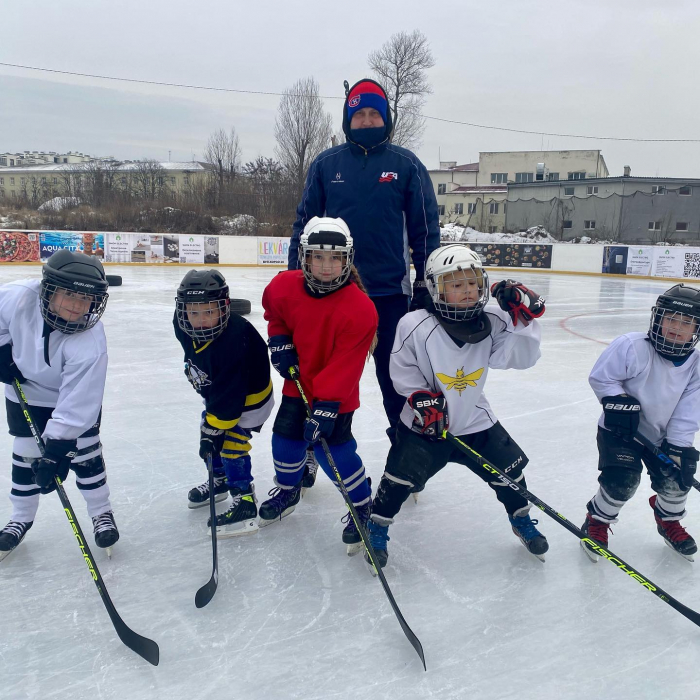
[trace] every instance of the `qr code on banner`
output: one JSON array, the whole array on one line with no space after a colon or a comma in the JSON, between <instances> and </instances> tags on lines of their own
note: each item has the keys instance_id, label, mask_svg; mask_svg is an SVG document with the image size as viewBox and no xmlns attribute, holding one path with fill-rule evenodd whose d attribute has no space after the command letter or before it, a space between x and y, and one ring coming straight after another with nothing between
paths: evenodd
<instances>
[{"instance_id":1,"label":"qr code on banner","mask_svg":"<svg viewBox=\"0 0 700 700\"><path fill-rule=\"evenodd\" d=\"M185 264L187 261L186 257L182 256L179 259L180 264Z\"/></svg>"},{"instance_id":2,"label":"qr code on banner","mask_svg":"<svg viewBox=\"0 0 700 700\"><path fill-rule=\"evenodd\" d=\"M691 278L700 278L700 253L692 252L688 252L684 254L685 259L684 264L683 276Z\"/></svg>"}]
</instances>

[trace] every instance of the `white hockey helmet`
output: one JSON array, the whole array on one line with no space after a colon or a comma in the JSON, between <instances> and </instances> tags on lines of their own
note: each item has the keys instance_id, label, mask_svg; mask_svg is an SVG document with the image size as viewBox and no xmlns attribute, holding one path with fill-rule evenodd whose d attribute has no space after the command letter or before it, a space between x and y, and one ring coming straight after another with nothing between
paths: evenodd
<instances>
[{"instance_id":1,"label":"white hockey helmet","mask_svg":"<svg viewBox=\"0 0 700 700\"><path fill-rule=\"evenodd\" d=\"M301 265L306 283L311 289L319 294L325 294L335 291L344 285L350 276L354 257L353 240L348 227L344 220L340 218L324 217L313 217L306 225L300 238L301 258ZM331 279L318 279L312 272L312 263L314 251L334 251L341 255L342 267L339 275Z\"/></svg>"},{"instance_id":2,"label":"white hockey helmet","mask_svg":"<svg viewBox=\"0 0 700 700\"><path fill-rule=\"evenodd\" d=\"M425 274L426 280L426 286L437 311L446 319L456 321L467 320L475 318L481 313L489 298L488 276L482 265L479 255L464 244L455 243L447 245L437 249L430 254L426 262ZM478 299L472 306L458 306L445 303L445 281L456 281L460 279L477 280L479 295Z\"/></svg>"}]
</instances>

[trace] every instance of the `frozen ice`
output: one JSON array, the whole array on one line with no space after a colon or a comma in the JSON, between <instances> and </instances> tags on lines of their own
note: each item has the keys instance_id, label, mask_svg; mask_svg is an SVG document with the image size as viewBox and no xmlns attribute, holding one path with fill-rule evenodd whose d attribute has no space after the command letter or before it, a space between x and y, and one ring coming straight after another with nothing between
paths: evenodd
<instances>
[{"instance_id":1,"label":"frozen ice","mask_svg":"<svg viewBox=\"0 0 700 700\"><path fill-rule=\"evenodd\" d=\"M206 469L197 455L200 401L182 374L182 355L171 328L175 289L186 267L121 267L108 270L124 277L124 286L112 289L105 317L110 357L101 434L120 538L110 562L102 551L93 551L113 601L127 625L160 644L161 664L155 669L125 647L114 631L55 495L43 497L37 520L21 546L0 565L0 696L1 700L48 699L190 700L218 698L331 700L337 698L526 700L599 698L696 698L700 629L607 562L590 563L573 535L542 513L539 526L551 545L544 564L528 553L510 529L506 514L488 487L467 469L451 463L428 484L417 505L409 498L392 528L387 578L406 620L424 644L428 673L403 635L377 579L370 576L361 557L347 558L341 538L345 508L340 496L323 473L291 516L251 536L219 541L220 585L211 604L197 611L193 596L211 574L211 547L206 525L208 509L187 509L187 490L206 479ZM623 332L647 329L652 303L669 282L512 272L547 298L541 362L529 371L491 372L485 391L498 417L531 458L526 473L530 490L577 525L583 523L586 502L597 489L596 421L600 410L586 378L604 345ZM611 549L690 608L700 610L699 567L674 554L658 535L647 499L651 492L646 475L636 496L624 509L610 542ZM389 445L379 389L371 362L362 380L362 404L353 425L360 452L375 485L379 482ZM277 269L223 268L234 296L252 300L251 322L264 334L260 294ZM272 487L271 420L252 441L253 472L260 501ZM0 524L9 519L11 437L3 432L0 441L5 466L0 472ZM691 492L685 527L700 538L700 494ZM86 533L92 531L82 499L70 478L66 488ZM37 266L2 268L0 283L40 274ZM275 391L279 398L281 380L275 375Z\"/></svg>"}]
</instances>

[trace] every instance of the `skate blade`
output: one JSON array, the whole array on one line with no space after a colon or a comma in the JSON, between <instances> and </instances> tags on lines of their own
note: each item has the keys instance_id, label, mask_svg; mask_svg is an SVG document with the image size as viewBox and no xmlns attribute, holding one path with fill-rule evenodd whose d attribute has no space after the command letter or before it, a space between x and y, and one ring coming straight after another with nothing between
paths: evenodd
<instances>
[{"instance_id":1,"label":"skate blade","mask_svg":"<svg viewBox=\"0 0 700 700\"><path fill-rule=\"evenodd\" d=\"M365 559L365 563L369 570L369 571L374 578L378 577L378 573L374 565L369 561Z\"/></svg>"},{"instance_id":2,"label":"skate blade","mask_svg":"<svg viewBox=\"0 0 700 700\"><path fill-rule=\"evenodd\" d=\"M111 561L112 555L112 546L108 547L106 547L105 550L104 550L109 560L110 559Z\"/></svg>"},{"instance_id":3,"label":"skate blade","mask_svg":"<svg viewBox=\"0 0 700 700\"><path fill-rule=\"evenodd\" d=\"M259 528L265 527L278 522L283 518L287 517L289 515L294 511L296 506L292 506L286 510L282 512L282 513L279 517L269 520L264 519L259 517Z\"/></svg>"},{"instance_id":4,"label":"skate blade","mask_svg":"<svg viewBox=\"0 0 700 700\"><path fill-rule=\"evenodd\" d=\"M598 563L602 556L593 551L588 548L584 542L580 540L580 545L587 557L594 563Z\"/></svg>"},{"instance_id":5,"label":"skate blade","mask_svg":"<svg viewBox=\"0 0 700 700\"><path fill-rule=\"evenodd\" d=\"M200 503L196 503L188 500L188 509L197 509L205 506L209 506L209 501L208 499ZM215 503L217 503L227 499L228 497L228 493L223 493L215 495Z\"/></svg>"},{"instance_id":6,"label":"skate blade","mask_svg":"<svg viewBox=\"0 0 700 700\"><path fill-rule=\"evenodd\" d=\"M347 546L347 555L350 557L357 555L364 547L364 544L361 542L357 543L349 544Z\"/></svg>"},{"instance_id":7,"label":"skate blade","mask_svg":"<svg viewBox=\"0 0 700 700\"><path fill-rule=\"evenodd\" d=\"M301 498L303 499L307 490L308 490L308 487L302 487L301 490Z\"/></svg>"},{"instance_id":8,"label":"skate blade","mask_svg":"<svg viewBox=\"0 0 700 700\"><path fill-rule=\"evenodd\" d=\"M258 532L259 528L258 524L254 518L250 520L244 521L228 525L221 525L216 527L217 537L224 539L251 534Z\"/></svg>"},{"instance_id":9,"label":"skate blade","mask_svg":"<svg viewBox=\"0 0 700 700\"><path fill-rule=\"evenodd\" d=\"M679 552L674 548L670 542L668 542L664 537L664 541L669 548L671 548L673 552L690 562L694 562L694 556L692 555L686 555Z\"/></svg>"},{"instance_id":10,"label":"skate blade","mask_svg":"<svg viewBox=\"0 0 700 700\"><path fill-rule=\"evenodd\" d=\"M413 498L415 504L418 504L418 494L417 492L412 494Z\"/></svg>"},{"instance_id":11,"label":"skate blade","mask_svg":"<svg viewBox=\"0 0 700 700\"><path fill-rule=\"evenodd\" d=\"M4 560L7 556L13 552L16 547L12 549L4 551L0 551L0 562Z\"/></svg>"}]
</instances>

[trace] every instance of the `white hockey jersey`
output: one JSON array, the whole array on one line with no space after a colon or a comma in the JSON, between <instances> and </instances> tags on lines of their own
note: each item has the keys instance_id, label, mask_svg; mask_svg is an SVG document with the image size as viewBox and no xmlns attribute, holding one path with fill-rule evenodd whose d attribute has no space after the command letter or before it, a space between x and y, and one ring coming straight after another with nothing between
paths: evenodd
<instances>
[{"instance_id":1,"label":"white hockey jersey","mask_svg":"<svg viewBox=\"0 0 700 700\"><path fill-rule=\"evenodd\" d=\"M102 321L87 331L70 335L54 330L49 337L48 353L50 364L45 362L43 333L44 323L40 306L40 280L24 280L0 286L0 347L11 342L13 359L27 381L21 386L30 405L53 407L52 418L48 421L43 438L74 440L96 423L102 403L108 362L106 340ZM8 385L4 388L6 398L17 403L17 398L13 387Z\"/></svg>"},{"instance_id":2,"label":"white hockey jersey","mask_svg":"<svg viewBox=\"0 0 700 700\"><path fill-rule=\"evenodd\" d=\"M480 342L459 347L434 315L423 309L406 314L399 322L390 361L390 373L396 391L406 397L419 390L442 392L447 401L450 432L455 435L472 434L489 428L497 422L483 391L489 369L526 369L535 365L540 356L540 341L541 333L539 324L535 319L526 328L520 324L514 328L510 315L498 307L488 306L485 311L491 322L491 334ZM411 427L415 414L406 402L400 417L405 426Z\"/></svg>"},{"instance_id":3,"label":"white hockey jersey","mask_svg":"<svg viewBox=\"0 0 700 700\"><path fill-rule=\"evenodd\" d=\"M639 400L642 408L640 419L639 432L655 444L659 446L665 437L672 444L684 447L693 445L694 437L700 426L700 376L698 372L700 354L696 349L681 367L660 356L648 340L646 333L633 332L618 337L599 357L589 376L589 383L599 400L607 396L627 394ZM604 426L604 417L602 413L599 420L599 426Z\"/></svg>"}]
</instances>

